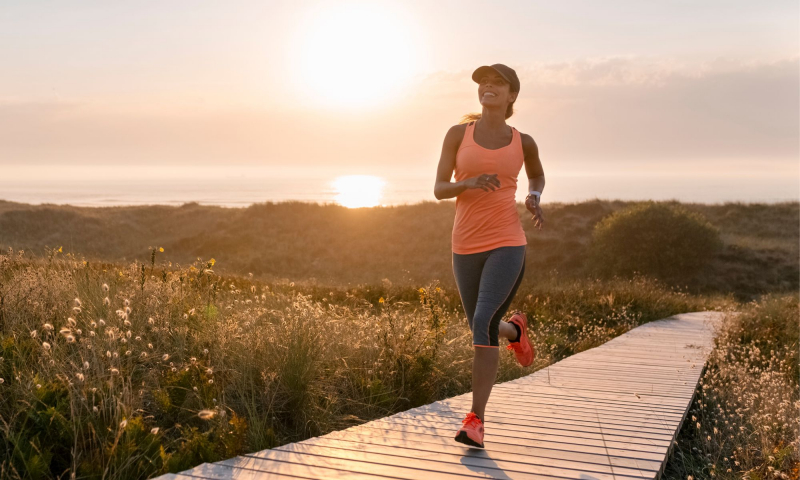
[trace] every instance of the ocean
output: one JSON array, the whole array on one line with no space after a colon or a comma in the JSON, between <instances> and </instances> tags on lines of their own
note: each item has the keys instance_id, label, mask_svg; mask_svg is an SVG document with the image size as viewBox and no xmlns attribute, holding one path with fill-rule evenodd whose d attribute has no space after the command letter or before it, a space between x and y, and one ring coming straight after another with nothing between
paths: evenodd
<instances>
[{"instance_id":1,"label":"ocean","mask_svg":"<svg viewBox=\"0 0 800 480\"><path fill-rule=\"evenodd\" d=\"M129 167L121 166L0 166L0 200L37 204L69 204L77 206L180 205L188 202L229 207L245 207L254 203L296 201L340 204L351 208L412 204L424 201L438 201L433 194L436 165L423 172L418 169L371 170L359 169L229 166L172 167L144 166ZM800 200L800 178L796 175L771 175L767 172L757 176L726 175L650 174L601 172L603 173L547 174L541 202L577 202L594 199L647 200L674 200L699 203L754 202L772 203ZM517 190L517 199L523 203L528 185L522 170Z\"/></svg>"}]
</instances>

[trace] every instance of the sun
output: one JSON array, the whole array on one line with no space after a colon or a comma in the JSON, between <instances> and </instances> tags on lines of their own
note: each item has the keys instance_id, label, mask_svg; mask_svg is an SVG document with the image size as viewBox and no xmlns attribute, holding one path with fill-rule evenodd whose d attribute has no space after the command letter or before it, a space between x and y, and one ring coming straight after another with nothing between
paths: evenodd
<instances>
[{"instance_id":1,"label":"sun","mask_svg":"<svg viewBox=\"0 0 800 480\"><path fill-rule=\"evenodd\" d=\"M305 21L298 29L294 44L294 53L290 61L295 71L294 86L300 96L317 105L321 104L338 108L375 106L391 100L413 76L418 67L418 49L414 25L402 11L393 11L389 6L373 2L369 3L340 3L315 8L309 11Z\"/></svg>"},{"instance_id":2,"label":"sun","mask_svg":"<svg viewBox=\"0 0 800 480\"><path fill-rule=\"evenodd\" d=\"M386 183L383 178L371 175L344 175L337 178L331 183L337 193L335 201L339 204L349 208L375 207L379 205L382 197L383 189Z\"/></svg>"}]
</instances>

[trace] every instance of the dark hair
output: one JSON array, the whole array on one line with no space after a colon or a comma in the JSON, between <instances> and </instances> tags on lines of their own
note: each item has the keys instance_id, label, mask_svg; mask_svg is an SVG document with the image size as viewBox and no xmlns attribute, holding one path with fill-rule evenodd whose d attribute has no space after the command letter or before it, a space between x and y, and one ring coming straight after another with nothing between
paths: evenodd
<instances>
[{"instance_id":1,"label":"dark hair","mask_svg":"<svg viewBox=\"0 0 800 480\"><path fill-rule=\"evenodd\" d=\"M482 115L479 111L476 113L469 113L463 116L459 124L467 123L471 121L475 121L480 119ZM510 118L513 114L513 106L516 100L510 103L509 104L505 113L505 117L506 119Z\"/></svg>"}]
</instances>

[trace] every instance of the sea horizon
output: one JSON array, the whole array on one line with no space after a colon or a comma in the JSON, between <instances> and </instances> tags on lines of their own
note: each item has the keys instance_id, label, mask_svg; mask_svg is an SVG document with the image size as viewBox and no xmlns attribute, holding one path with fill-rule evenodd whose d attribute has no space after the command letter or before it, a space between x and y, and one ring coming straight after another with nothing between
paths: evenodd
<instances>
[{"instance_id":1,"label":"sea horizon","mask_svg":"<svg viewBox=\"0 0 800 480\"><path fill-rule=\"evenodd\" d=\"M339 204L353 208L364 207L410 205L426 201L438 201L433 194L435 165L423 172L397 168L350 168L334 169L254 166L136 167L95 165L83 167L33 166L3 167L7 174L0 177L0 200L38 205L49 204L91 207L158 205L180 205L193 202L226 207L246 207L255 203L293 201L323 204ZM547 175L541 202L575 203L590 200L675 200L694 203L777 203L800 200L800 177L779 172L748 175L734 174L694 174L690 177L684 173L606 172L560 172ZM516 200L523 203L528 189L524 168L517 183Z\"/></svg>"}]
</instances>

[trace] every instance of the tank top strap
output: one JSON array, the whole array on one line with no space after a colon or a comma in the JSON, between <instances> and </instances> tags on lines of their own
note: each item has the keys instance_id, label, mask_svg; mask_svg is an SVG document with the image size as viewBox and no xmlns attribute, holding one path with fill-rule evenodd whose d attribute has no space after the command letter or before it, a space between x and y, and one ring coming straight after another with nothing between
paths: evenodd
<instances>
[{"instance_id":1,"label":"tank top strap","mask_svg":"<svg viewBox=\"0 0 800 480\"><path fill-rule=\"evenodd\" d=\"M475 121L473 120L468 123L466 128L465 133L460 146L459 150L465 146L475 144L473 134L475 126Z\"/></svg>"},{"instance_id":2,"label":"tank top strap","mask_svg":"<svg viewBox=\"0 0 800 480\"><path fill-rule=\"evenodd\" d=\"M514 127L512 125L512 144L516 144L518 149L522 152L522 147L521 136L520 132Z\"/></svg>"}]
</instances>

